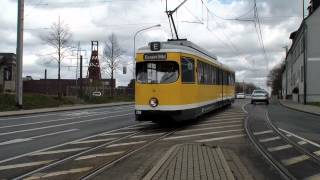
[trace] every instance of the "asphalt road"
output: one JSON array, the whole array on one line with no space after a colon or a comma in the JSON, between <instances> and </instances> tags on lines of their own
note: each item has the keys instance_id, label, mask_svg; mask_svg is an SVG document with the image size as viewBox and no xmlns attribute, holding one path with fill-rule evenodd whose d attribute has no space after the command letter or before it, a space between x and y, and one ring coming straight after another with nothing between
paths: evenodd
<instances>
[{"instance_id":1,"label":"asphalt road","mask_svg":"<svg viewBox=\"0 0 320 180\"><path fill-rule=\"evenodd\" d=\"M274 103L273 103L268 106L269 116L271 120L275 123L277 127L288 131L315 142L319 144L320 144L320 116L313 115L311 114L293 110L285 107L276 102Z\"/></svg>"},{"instance_id":2,"label":"asphalt road","mask_svg":"<svg viewBox=\"0 0 320 180\"><path fill-rule=\"evenodd\" d=\"M0 179L5 178L10 179L19 176L31 179L37 179L41 176L53 179L78 179L91 173L101 166L120 160L94 177L98 179L141 179L171 147L177 144L194 143L205 145L211 147L220 146L228 159L232 170L239 179L281 179L275 170L271 168L261 157L250 143L244 130L243 126L246 115L242 108L248 101L242 100L232 104L231 108L227 108L213 112L188 123L180 123L173 126L162 126L152 123L139 123L134 121L133 105L120 106L92 109L39 114L4 118L0 118ZM125 158L126 154L140 150Z\"/></svg>"},{"instance_id":3,"label":"asphalt road","mask_svg":"<svg viewBox=\"0 0 320 180\"><path fill-rule=\"evenodd\" d=\"M134 120L134 105L127 105L125 106L118 106L102 108L67 111L61 112L36 114L34 115L16 116L0 118L0 162L2 162L13 157L34 151L54 146L92 135L130 125L137 124Z\"/></svg>"},{"instance_id":4,"label":"asphalt road","mask_svg":"<svg viewBox=\"0 0 320 180\"><path fill-rule=\"evenodd\" d=\"M289 176L299 179L320 179L320 163L319 159L320 149L320 133L319 129L320 121L320 117L306 113L289 109L280 105L277 101L274 101L268 105L263 104L253 105L249 104L244 107L249 114L248 123L256 141L273 159L272 161L277 162L284 170L288 172Z\"/></svg>"}]
</instances>

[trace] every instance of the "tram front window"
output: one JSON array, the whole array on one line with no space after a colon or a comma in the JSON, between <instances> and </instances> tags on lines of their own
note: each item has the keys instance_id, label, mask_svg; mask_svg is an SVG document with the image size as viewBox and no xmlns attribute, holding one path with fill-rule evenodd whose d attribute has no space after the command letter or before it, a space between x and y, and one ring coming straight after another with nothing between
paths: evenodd
<instances>
[{"instance_id":1,"label":"tram front window","mask_svg":"<svg viewBox=\"0 0 320 180\"><path fill-rule=\"evenodd\" d=\"M143 62L137 63L136 68L136 78L137 82L142 83L149 83L164 84L176 82L179 76L179 67L177 63L175 62L169 62L165 61L167 62Z\"/></svg>"}]
</instances>

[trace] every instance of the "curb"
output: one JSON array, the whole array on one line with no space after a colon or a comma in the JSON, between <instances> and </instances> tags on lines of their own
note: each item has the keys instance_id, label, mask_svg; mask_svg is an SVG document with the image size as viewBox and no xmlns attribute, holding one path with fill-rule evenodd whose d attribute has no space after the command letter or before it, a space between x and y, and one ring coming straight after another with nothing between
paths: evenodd
<instances>
[{"instance_id":1,"label":"curb","mask_svg":"<svg viewBox=\"0 0 320 180\"><path fill-rule=\"evenodd\" d=\"M282 106L287 108L293 110L301 112L310 114L318 116L320 116L320 114L308 111L306 111L292 107L283 103L280 101L279 102L281 106L282 104Z\"/></svg>"},{"instance_id":2,"label":"curb","mask_svg":"<svg viewBox=\"0 0 320 180\"><path fill-rule=\"evenodd\" d=\"M28 110L14 111L10 111L0 112L0 117L6 117L23 115L38 114L42 113L59 112L74 110L89 109L99 108L108 107L118 106L127 105L132 105L135 103L133 102L121 102L119 103L111 103L105 104L87 105L79 106L75 105L75 106L62 107L48 108L38 109Z\"/></svg>"}]
</instances>

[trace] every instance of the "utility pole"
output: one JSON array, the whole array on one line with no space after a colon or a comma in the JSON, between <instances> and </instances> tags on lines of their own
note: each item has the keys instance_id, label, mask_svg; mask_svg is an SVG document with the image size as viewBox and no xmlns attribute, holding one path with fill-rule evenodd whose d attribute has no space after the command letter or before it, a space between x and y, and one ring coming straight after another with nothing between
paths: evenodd
<instances>
[{"instance_id":1,"label":"utility pole","mask_svg":"<svg viewBox=\"0 0 320 180\"><path fill-rule=\"evenodd\" d=\"M45 69L44 80L45 78L45 90L48 95L48 91L46 90L48 90L47 86L48 88L47 83L47 69Z\"/></svg>"},{"instance_id":2,"label":"utility pole","mask_svg":"<svg viewBox=\"0 0 320 180\"><path fill-rule=\"evenodd\" d=\"M302 20L304 20L305 14L305 0L301 0L303 1L302 9L303 8Z\"/></svg>"},{"instance_id":3,"label":"utility pole","mask_svg":"<svg viewBox=\"0 0 320 180\"><path fill-rule=\"evenodd\" d=\"M83 86L82 82L83 82L82 78L82 74L83 62L83 58L81 54L80 57L80 79L79 86L80 84L79 95L80 99L82 97L82 93L83 91L82 90Z\"/></svg>"},{"instance_id":4,"label":"utility pole","mask_svg":"<svg viewBox=\"0 0 320 180\"><path fill-rule=\"evenodd\" d=\"M23 104L23 86L22 75L23 67L22 69L23 63L23 36L24 16L24 0L18 0L18 17L17 22L18 20L17 29L17 47L16 51L17 57L17 67L16 94L16 105L20 108L22 108Z\"/></svg>"}]
</instances>

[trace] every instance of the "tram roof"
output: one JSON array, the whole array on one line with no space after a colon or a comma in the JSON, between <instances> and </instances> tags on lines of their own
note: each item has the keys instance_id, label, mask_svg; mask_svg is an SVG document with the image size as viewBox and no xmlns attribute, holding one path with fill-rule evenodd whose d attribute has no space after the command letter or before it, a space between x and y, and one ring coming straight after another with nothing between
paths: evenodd
<instances>
[{"instance_id":1,"label":"tram roof","mask_svg":"<svg viewBox=\"0 0 320 180\"><path fill-rule=\"evenodd\" d=\"M167 51L176 52L189 52L195 54L195 55L200 54L201 56L205 56L208 60L216 64L222 65L222 67L231 71L233 70L227 66L223 65L222 63L217 60L217 56L205 50L192 42L185 39L180 39L182 40L170 40L162 42L160 42L161 44L161 48L159 52L169 52ZM145 46L138 49L137 53L143 53L154 52L150 50L150 44L152 43L149 43L148 46Z\"/></svg>"}]
</instances>

